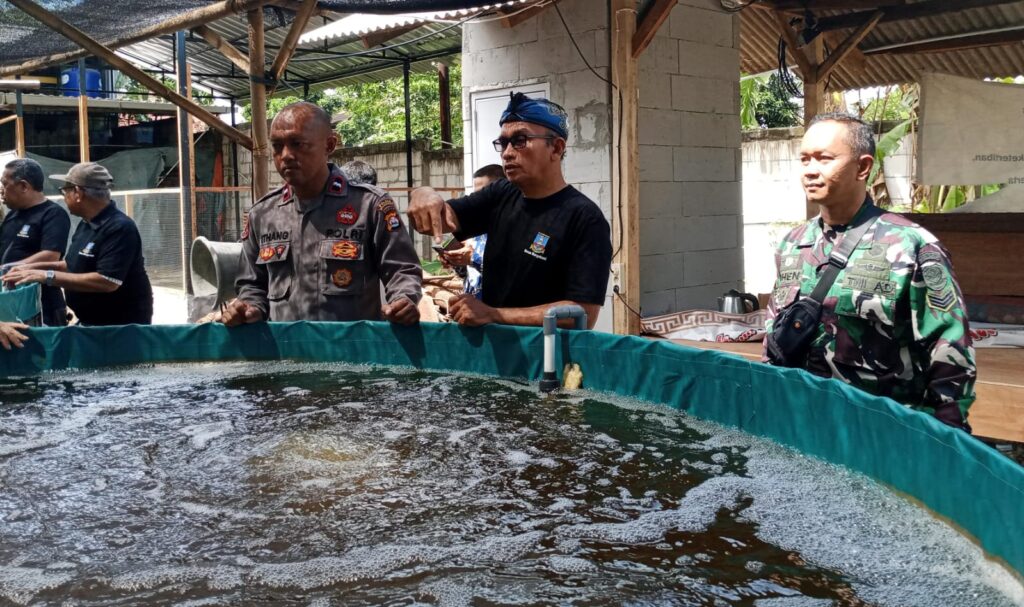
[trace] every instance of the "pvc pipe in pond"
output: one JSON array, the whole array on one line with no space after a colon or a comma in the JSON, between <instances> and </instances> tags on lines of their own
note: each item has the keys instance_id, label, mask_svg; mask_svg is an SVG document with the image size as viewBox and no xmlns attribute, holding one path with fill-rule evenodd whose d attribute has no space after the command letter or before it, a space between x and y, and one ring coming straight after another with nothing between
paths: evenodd
<instances>
[{"instance_id":1,"label":"pvc pipe in pond","mask_svg":"<svg viewBox=\"0 0 1024 607\"><path fill-rule=\"evenodd\" d=\"M559 387L559 382L555 369L555 334L558 320L568 318L575 319L575 330L587 329L587 315L583 308L577 305L563 305L550 307L545 313L543 322L544 342L544 362L543 373L539 388L543 392L551 392Z\"/></svg>"}]
</instances>

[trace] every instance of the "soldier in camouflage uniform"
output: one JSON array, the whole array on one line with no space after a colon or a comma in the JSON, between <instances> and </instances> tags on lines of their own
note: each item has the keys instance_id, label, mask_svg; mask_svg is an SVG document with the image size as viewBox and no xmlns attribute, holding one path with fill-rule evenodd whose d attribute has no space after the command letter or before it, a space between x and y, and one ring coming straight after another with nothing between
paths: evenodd
<instances>
[{"instance_id":1,"label":"soldier in camouflage uniform","mask_svg":"<svg viewBox=\"0 0 1024 607\"><path fill-rule=\"evenodd\" d=\"M805 368L815 375L839 379L873 394L885 396L932 414L943 423L970 431L966 414L974 398L975 363L965 306L947 251L932 234L901 216L885 212L870 227L825 297L819 329L811 346ZM813 121L802 143L803 184L809 200L821 204L822 214L788 233L775 253L778 276L768 308L767 330L770 334L775 316L790 303L809 295L848 225L855 224L873 202L864 196L864 184L872 166L874 151L870 128L855 118L843 115L823 115Z\"/></svg>"},{"instance_id":2,"label":"soldier in camouflage uniform","mask_svg":"<svg viewBox=\"0 0 1024 607\"><path fill-rule=\"evenodd\" d=\"M402 324L412 324L419 320L417 304L421 296L422 271L410 237L403 225L394 202L379 187L348 183L340 169L326 161L337 141L325 112L313 104L299 103L285 107L274 120L270 134L276 166L287 184L265 195L250 211L242 238L243 248L236 285L239 296L223 314L223 323L233 325L264 320L283 321L306 320L333 321L375 320L385 319ZM381 304L380 286L383 282L387 304Z\"/></svg>"}]
</instances>

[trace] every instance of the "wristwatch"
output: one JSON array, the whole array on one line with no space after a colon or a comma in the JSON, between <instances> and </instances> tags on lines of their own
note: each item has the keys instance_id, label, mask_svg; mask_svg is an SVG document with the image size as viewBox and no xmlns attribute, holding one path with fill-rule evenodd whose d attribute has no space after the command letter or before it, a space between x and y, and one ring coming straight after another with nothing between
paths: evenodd
<instances>
[{"instance_id":1,"label":"wristwatch","mask_svg":"<svg viewBox=\"0 0 1024 607\"><path fill-rule=\"evenodd\" d=\"M52 286L55 276L55 270L47 270L45 274L45 284L48 286Z\"/></svg>"}]
</instances>

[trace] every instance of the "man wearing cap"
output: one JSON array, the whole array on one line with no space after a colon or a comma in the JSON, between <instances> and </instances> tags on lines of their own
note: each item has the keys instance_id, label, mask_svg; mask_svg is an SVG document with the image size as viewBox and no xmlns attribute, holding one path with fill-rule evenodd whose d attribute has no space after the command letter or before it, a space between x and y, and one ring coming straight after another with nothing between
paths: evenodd
<instances>
[{"instance_id":1,"label":"man wearing cap","mask_svg":"<svg viewBox=\"0 0 1024 607\"><path fill-rule=\"evenodd\" d=\"M144 266L141 238L135 222L117 208L110 198L110 189L113 179L107 169L95 163L83 163L72 166L67 175L50 175L51 179L65 183L60 189L70 212L82 219L73 236L65 261L31 263L16 267L5 276L5 280L20 284L35 282L64 289L68 305L75 313L83 325L151 324L153 310L153 294Z\"/></svg>"},{"instance_id":2,"label":"man wearing cap","mask_svg":"<svg viewBox=\"0 0 1024 607\"><path fill-rule=\"evenodd\" d=\"M384 320L407 325L419 322L418 303L422 295L422 271L410 237L400 221L396 205L384 191L372 185L351 183L328 159L338 143L328 115L314 103L300 102L285 106L272 122L270 137L275 166L286 183L254 204L249 213L242 239L243 248L236 285L238 296L224 311L221 320L229 326L261 321L331 321ZM387 302L382 304L380 291L382 282Z\"/></svg>"},{"instance_id":3,"label":"man wearing cap","mask_svg":"<svg viewBox=\"0 0 1024 607\"><path fill-rule=\"evenodd\" d=\"M29 159L17 159L8 163L0 178L0 198L11 210L0 226L0 273L18 265L37 262L58 262L63 259L70 228L70 219L67 212L57 204L47 199L43 193L44 177L42 168L36 161ZM63 326L67 324L66 304L60 288L43 286L41 292L43 324L47 326Z\"/></svg>"},{"instance_id":4,"label":"man wearing cap","mask_svg":"<svg viewBox=\"0 0 1024 607\"><path fill-rule=\"evenodd\" d=\"M501 179L472 194L446 202L430 187L419 188L412 193L408 216L415 229L440 241L443 233L450 231L461 240L488 233L481 300L465 293L453 299L449 307L452 318L461 324L473 326L491 323L522 325L542 325L544 312L553 305L578 304L586 310L590 328L594 326L604 300L610 270L611 250L610 226L596 204L564 181L561 164L568 134L566 114L561 107L545 99L533 99L516 92L500 120L501 134L493 143L501 154L507 179Z\"/></svg>"}]
</instances>

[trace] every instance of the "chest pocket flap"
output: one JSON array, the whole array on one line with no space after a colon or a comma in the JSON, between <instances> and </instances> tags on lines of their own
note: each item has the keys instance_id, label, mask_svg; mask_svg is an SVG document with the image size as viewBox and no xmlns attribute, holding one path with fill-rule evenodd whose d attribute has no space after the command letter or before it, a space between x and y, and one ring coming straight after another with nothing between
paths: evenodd
<instances>
[{"instance_id":1,"label":"chest pocket flap","mask_svg":"<svg viewBox=\"0 0 1024 607\"><path fill-rule=\"evenodd\" d=\"M322 240L320 247L320 257L326 260L349 261L360 261L364 259L364 244L357 240L337 239L339 240Z\"/></svg>"},{"instance_id":2,"label":"chest pocket flap","mask_svg":"<svg viewBox=\"0 0 1024 607\"><path fill-rule=\"evenodd\" d=\"M322 290L325 295L351 295L360 293L364 290L365 270L363 262L365 253L365 244L357 240L343 239L330 239L321 241L320 248L320 269Z\"/></svg>"}]
</instances>

